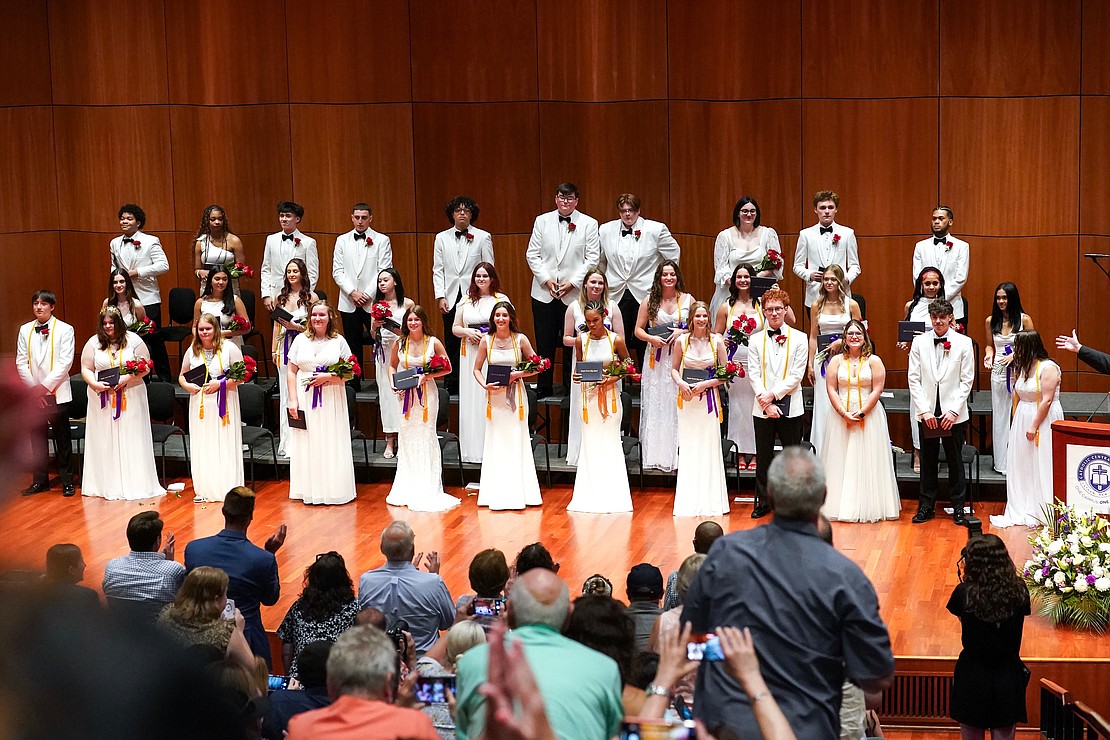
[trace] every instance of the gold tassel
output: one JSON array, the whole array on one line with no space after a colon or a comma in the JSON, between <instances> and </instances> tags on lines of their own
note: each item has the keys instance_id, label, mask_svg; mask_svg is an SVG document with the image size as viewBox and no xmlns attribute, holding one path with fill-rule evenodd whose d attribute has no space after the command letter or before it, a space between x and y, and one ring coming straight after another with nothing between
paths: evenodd
<instances>
[{"instance_id":1,"label":"gold tassel","mask_svg":"<svg viewBox=\"0 0 1110 740\"><path fill-rule=\"evenodd\" d=\"M460 346L460 354L463 358L467 356L467 347L468 341L464 339Z\"/></svg>"},{"instance_id":2,"label":"gold tassel","mask_svg":"<svg viewBox=\"0 0 1110 740\"><path fill-rule=\"evenodd\" d=\"M525 419L525 412L524 408L525 402L522 385L523 385L523 381L519 381L517 389L518 401L518 419L522 421Z\"/></svg>"},{"instance_id":3,"label":"gold tassel","mask_svg":"<svg viewBox=\"0 0 1110 740\"><path fill-rule=\"evenodd\" d=\"M121 402L120 411L127 411L127 396L125 391L121 396Z\"/></svg>"},{"instance_id":4,"label":"gold tassel","mask_svg":"<svg viewBox=\"0 0 1110 740\"><path fill-rule=\"evenodd\" d=\"M423 407L423 417L422 421L426 423L428 420L428 408L426 402Z\"/></svg>"},{"instance_id":5,"label":"gold tassel","mask_svg":"<svg viewBox=\"0 0 1110 740\"><path fill-rule=\"evenodd\" d=\"M487 420L492 420L492 415L491 392L487 390L487 395L486 416Z\"/></svg>"},{"instance_id":6,"label":"gold tassel","mask_svg":"<svg viewBox=\"0 0 1110 740\"><path fill-rule=\"evenodd\" d=\"M723 414L721 406L721 397L719 392L717 388L710 390L715 394L716 402L716 408L718 423L720 425L723 421Z\"/></svg>"},{"instance_id":7,"label":"gold tassel","mask_svg":"<svg viewBox=\"0 0 1110 740\"><path fill-rule=\"evenodd\" d=\"M655 358L656 350L653 349L649 354L649 367L654 370L655 367Z\"/></svg>"},{"instance_id":8,"label":"gold tassel","mask_svg":"<svg viewBox=\"0 0 1110 740\"><path fill-rule=\"evenodd\" d=\"M615 386L613 390L612 403L612 413L615 414L617 413L617 394Z\"/></svg>"}]
</instances>

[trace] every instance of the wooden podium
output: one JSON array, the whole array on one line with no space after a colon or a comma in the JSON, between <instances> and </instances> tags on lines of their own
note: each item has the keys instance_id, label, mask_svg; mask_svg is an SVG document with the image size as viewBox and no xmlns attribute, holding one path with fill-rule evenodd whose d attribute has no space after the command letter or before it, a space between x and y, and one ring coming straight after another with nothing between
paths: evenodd
<instances>
[{"instance_id":1,"label":"wooden podium","mask_svg":"<svg viewBox=\"0 0 1110 740\"><path fill-rule=\"evenodd\" d=\"M1053 493L1056 500L1076 507L1078 511L1093 510L1105 516L1110 514L1110 424L1061 420L1052 423Z\"/></svg>"}]
</instances>

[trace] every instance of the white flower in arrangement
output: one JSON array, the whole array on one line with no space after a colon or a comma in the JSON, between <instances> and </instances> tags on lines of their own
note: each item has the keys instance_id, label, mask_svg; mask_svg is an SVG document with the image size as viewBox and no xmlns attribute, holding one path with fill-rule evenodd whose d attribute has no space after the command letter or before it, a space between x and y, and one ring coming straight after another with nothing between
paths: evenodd
<instances>
[{"instance_id":1,"label":"white flower in arrangement","mask_svg":"<svg viewBox=\"0 0 1110 740\"><path fill-rule=\"evenodd\" d=\"M1075 565L1081 564L1087 559L1082 553L1078 553L1071 559L1071 563Z\"/></svg>"},{"instance_id":2,"label":"white flower in arrangement","mask_svg":"<svg viewBox=\"0 0 1110 740\"><path fill-rule=\"evenodd\" d=\"M1062 571L1057 570L1053 577L1053 581L1058 585L1063 585L1067 580L1066 574Z\"/></svg>"},{"instance_id":3,"label":"white flower in arrangement","mask_svg":"<svg viewBox=\"0 0 1110 740\"><path fill-rule=\"evenodd\" d=\"M1103 552L1110 553L1110 542L1103 542L1099 544L1099 550Z\"/></svg>"},{"instance_id":4,"label":"white flower in arrangement","mask_svg":"<svg viewBox=\"0 0 1110 740\"><path fill-rule=\"evenodd\" d=\"M1033 560L1027 560L1022 568L1026 571L1030 571L1029 570L1034 567L1035 564Z\"/></svg>"},{"instance_id":5,"label":"white flower in arrangement","mask_svg":"<svg viewBox=\"0 0 1110 740\"><path fill-rule=\"evenodd\" d=\"M1085 535L1081 538L1081 542L1084 547L1091 547L1094 543L1092 539L1089 536Z\"/></svg>"},{"instance_id":6,"label":"white flower in arrangement","mask_svg":"<svg viewBox=\"0 0 1110 740\"><path fill-rule=\"evenodd\" d=\"M1106 575L1106 569L1099 565L1095 565L1092 569L1092 574L1097 577L1101 577Z\"/></svg>"},{"instance_id":7,"label":"white flower in arrangement","mask_svg":"<svg viewBox=\"0 0 1110 740\"><path fill-rule=\"evenodd\" d=\"M1047 550L1050 555L1056 555L1060 553L1064 546L1064 541L1058 540L1054 540L1048 545Z\"/></svg>"},{"instance_id":8,"label":"white flower in arrangement","mask_svg":"<svg viewBox=\"0 0 1110 740\"><path fill-rule=\"evenodd\" d=\"M1074 588L1077 593L1083 593L1088 590L1088 586L1086 578L1084 575L1080 575L1077 579L1074 584Z\"/></svg>"},{"instance_id":9,"label":"white flower in arrangement","mask_svg":"<svg viewBox=\"0 0 1110 740\"><path fill-rule=\"evenodd\" d=\"M1095 587L1097 591L1101 592L1105 592L1110 591L1110 577L1102 576L1096 580Z\"/></svg>"},{"instance_id":10,"label":"white flower in arrangement","mask_svg":"<svg viewBox=\"0 0 1110 740\"><path fill-rule=\"evenodd\" d=\"M1080 536L1077 532L1073 532L1067 536L1067 542L1073 546L1078 546L1080 538Z\"/></svg>"},{"instance_id":11,"label":"white flower in arrangement","mask_svg":"<svg viewBox=\"0 0 1110 740\"><path fill-rule=\"evenodd\" d=\"M1037 569L1033 574L1033 578L1034 582L1040 584L1043 579L1043 574L1041 570Z\"/></svg>"}]
</instances>

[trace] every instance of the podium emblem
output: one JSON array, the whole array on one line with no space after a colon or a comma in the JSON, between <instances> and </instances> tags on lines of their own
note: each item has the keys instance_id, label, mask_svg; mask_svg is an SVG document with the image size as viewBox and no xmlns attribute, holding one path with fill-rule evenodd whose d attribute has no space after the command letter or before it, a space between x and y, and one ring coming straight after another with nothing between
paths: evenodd
<instances>
[{"instance_id":1,"label":"podium emblem","mask_svg":"<svg viewBox=\"0 0 1110 740\"><path fill-rule=\"evenodd\" d=\"M1082 458L1077 470L1077 479L1080 485L1098 494L1103 494L1110 490L1110 456L1103 453L1095 453Z\"/></svg>"}]
</instances>

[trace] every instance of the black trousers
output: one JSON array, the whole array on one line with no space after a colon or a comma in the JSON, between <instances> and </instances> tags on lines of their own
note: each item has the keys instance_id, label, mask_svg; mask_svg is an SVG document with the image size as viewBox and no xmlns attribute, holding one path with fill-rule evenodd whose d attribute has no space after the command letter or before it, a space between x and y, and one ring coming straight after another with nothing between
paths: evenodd
<instances>
[{"instance_id":1,"label":"black trousers","mask_svg":"<svg viewBox=\"0 0 1110 740\"><path fill-rule=\"evenodd\" d=\"M784 448L800 444L803 430L803 416L772 418L753 417L757 459L756 482L756 495L757 503L768 502L766 493L768 470L773 458L775 437L779 438Z\"/></svg>"},{"instance_id":2,"label":"black trousers","mask_svg":"<svg viewBox=\"0 0 1110 740\"><path fill-rule=\"evenodd\" d=\"M168 354L165 344L164 336L162 332L163 324L161 318L160 303L143 305L147 317L153 321L159 329L143 337L143 341L148 347L154 367L155 374L162 380L166 382L176 383L176 378L171 372Z\"/></svg>"},{"instance_id":3,"label":"black trousers","mask_svg":"<svg viewBox=\"0 0 1110 740\"><path fill-rule=\"evenodd\" d=\"M359 377L353 378L348 382L357 389L361 389L361 380L365 375L366 364L363 357L364 344L364 328L366 333L371 333L372 318L370 313L357 308L354 312L340 312L343 332L352 353L356 357L363 372Z\"/></svg>"},{"instance_id":4,"label":"black trousers","mask_svg":"<svg viewBox=\"0 0 1110 740\"><path fill-rule=\"evenodd\" d=\"M923 423L919 421L921 451L921 463L919 505L920 509L934 509L937 495L939 460L939 449L943 443L949 471L950 498L954 509L962 509L966 495L966 478L961 453L965 441L967 421L952 426L952 436L927 438L925 434L926 429Z\"/></svg>"},{"instance_id":5,"label":"black trousers","mask_svg":"<svg viewBox=\"0 0 1110 740\"><path fill-rule=\"evenodd\" d=\"M626 290L625 294L617 304L621 314L624 327L624 334L625 342L630 354L634 356L637 367L642 367L645 346L645 342L636 337L634 331L641 302L636 301L631 292Z\"/></svg>"},{"instance_id":6,"label":"black trousers","mask_svg":"<svg viewBox=\"0 0 1110 740\"><path fill-rule=\"evenodd\" d=\"M452 328L454 324L457 311L459 307L457 303L447 314L442 314L444 330L443 337L443 343L451 363L452 367L451 373L443 378L445 386L450 394L458 394L459 382L459 371L461 339L453 334Z\"/></svg>"},{"instance_id":7,"label":"black trousers","mask_svg":"<svg viewBox=\"0 0 1110 740\"><path fill-rule=\"evenodd\" d=\"M552 394L554 372L557 351L562 349L562 383L564 391L569 391L570 373L570 352L563 348L562 341L564 324L567 307L559 300L543 303L533 298L531 303L534 319L536 350L539 355L552 360L552 367L537 376L537 390L539 398Z\"/></svg>"},{"instance_id":8,"label":"black trousers","mask_svg":"<svg viewBox=\"0 0 1110 740\"><path fill-rule=\"evenodd\" d=\"M63 485L70 485L74 484L71 457L72 445L70 423L69 403L54 403L50 396L45 410L47 423L53 430L56 443L56 459L60 480ZM33 483L47 485L49 481L46 429L30 436L30 443L34 459L38 462L38 466L34 472Z\"/></svg>"}]
</instances>

